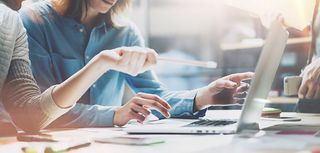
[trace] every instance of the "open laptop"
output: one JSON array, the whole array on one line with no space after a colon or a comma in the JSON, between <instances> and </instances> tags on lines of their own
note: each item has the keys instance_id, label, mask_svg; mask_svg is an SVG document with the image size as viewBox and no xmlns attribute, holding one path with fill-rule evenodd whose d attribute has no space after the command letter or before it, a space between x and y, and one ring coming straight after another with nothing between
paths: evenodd
<instances>
[{"instance_id":1,"label":"open laptop","mask_svg":"<svg viewBox=\"0 0 320 153\"><path fill-rule=\"evenodd\" d=\"M201 119L197 120L162 120L156 121L151 124L148 124L140 126L129 126L123 129L128 133L131 134L230 134L240 132L245 129L257 130L259 129L258 122L260 118L262 110L264 106L263 99L266 99L269 91L270 91L275 75L280 63L282 56L284 52L289 34L285 28L278 22L274 22L270 28L268 35L263 48L257 65L255 71L255 75L253 79L246 99L242 108L240 119L238 121L225 119L221 120L205 120Z\"/></svg>"}]
</instances>

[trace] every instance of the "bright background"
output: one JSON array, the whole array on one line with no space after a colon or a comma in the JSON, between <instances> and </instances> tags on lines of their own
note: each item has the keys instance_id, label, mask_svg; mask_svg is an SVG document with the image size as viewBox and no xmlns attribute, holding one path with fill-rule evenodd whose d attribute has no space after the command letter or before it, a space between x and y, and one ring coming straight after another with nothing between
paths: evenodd
<instances>
[{"instance_id":1,"label":"bright background","mask_svg":"<svg viewBox=\"0 0 320 153\"><path fill-rule=\"evenodd\" d=\"M219 67L216 69L205 69L201 68L177 65L159 64L156 71L160 80L169 88L175 90L179 90L192 89L204 86L217 78L236 72L253 71L257 62L262 47L262 43L265 38L267 30L262 26L259 18L253 16L248 13L224 4L224 0L133 0L133 8L125 14L138 25L143 35L148 46L155 49L162 56L168 56L183 59L210 60L216 61ZM308 44L310 40L307 30L301 32L294 29L289 29L291 38L285 52L272 89L271 96L277 96L282 95L283 77L291 75L299 75L301 70L305 65L307 56Z\"/></svg>"}]
</instances>

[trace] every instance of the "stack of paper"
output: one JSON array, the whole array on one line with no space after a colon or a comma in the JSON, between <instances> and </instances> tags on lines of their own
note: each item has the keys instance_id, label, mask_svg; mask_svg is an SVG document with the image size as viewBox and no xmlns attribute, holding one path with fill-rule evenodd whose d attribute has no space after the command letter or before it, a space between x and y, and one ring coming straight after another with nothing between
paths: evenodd
<instances>
[{"instance_id":1,"label":"stack of paper","mask_svg":"<svg viewBox=\"0 0 320 153\"><path fill-rule=\"evenodd\" d=\"M302 30L310 24L312 20L313 12L315 4L315 0L226 0L226 3L231 6L237 8L242 9L256 15L261 16L270 12L279 13L284 17L285 23L286 25Z\"/></svg>"}]
</instances>

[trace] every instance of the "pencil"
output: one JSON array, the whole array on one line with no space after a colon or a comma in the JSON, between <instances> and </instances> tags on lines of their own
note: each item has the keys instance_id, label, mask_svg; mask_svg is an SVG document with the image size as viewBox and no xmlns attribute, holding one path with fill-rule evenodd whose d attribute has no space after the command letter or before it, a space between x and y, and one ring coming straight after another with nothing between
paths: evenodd
<instances>
[{"instance_id":1,"label":"pencil","mask_svg":"<svg viewBox=\"0 0 320 153\"><path fill-rule=\"evenodd\" d=\"M209 68L212 69L217 68L217 63L212 61L204 61L188 60L178 59L167 57L157 57L158 61L162 62L166 62L170 63L186 65L193 66L201 67L205 68Z\"/></svg>"},{"instance_id":2,"label":"pencil","mask_svg":"<svg viewBox=\"0 0 320 153\"><path fill-rule=\"evenodd\" d=\"M54 148L48 147L46 147L44 152L47 153L66 153L71 151L74 150L90 146L91 144L91 142L87 142L85 143L80 144L70 147L69 147L65 149L60 150L56 151L52 149Z\"/></svg>"}]
</instances>

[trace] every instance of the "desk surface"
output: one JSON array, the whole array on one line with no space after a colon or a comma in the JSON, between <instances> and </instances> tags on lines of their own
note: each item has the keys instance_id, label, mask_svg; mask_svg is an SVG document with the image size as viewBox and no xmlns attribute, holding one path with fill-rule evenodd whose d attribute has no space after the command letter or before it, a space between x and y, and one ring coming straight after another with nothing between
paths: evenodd
<instances>
[{"instance_id":1,"label":"desk surface","mask_svg":"<svg viewBox=\"0 0 320 153\"><path fill-rule=\"evenodd\" d=\"M164 152L184 152L188 153L195 152L268 152L288 152L301 152L299 151L315 146L320 146L320 139L313 136L299 136L291 135L287 137L278 135L266 136L258 136L255 133L254 137L245 136L245 138L241 137L238 135L130 135L128 136L143 137L154 137L164 139L165 143L158 144L147 146L134 146L110 144L93 143L90 147L79 149L72 152L95 153L105 152L112 153L123 153L127 152L134 153L145 153L153 152L151 153ZM82 129L71 129L47 131L47 133L52 135L60 139L61 143L40 143L32 142L34 143L16 142L15 137L0 138L0 152L21 153L21 147L26 147L26 146L35 148L40 151L46 146L51 146L59 148L64 148L78 141L87 140L96 137L110 137L128 135L119 128L84 128ZM284 116L297 116L301 118L302 122L288 123L293 125L302 124L306 124L315 125L320 127L320 115L314 114L281 113ZM220 111L214 110L216 111L208 111L207 117L214 119L228 118L231 119L237 119L241 112L237 110ZM261 128L277 125L284 122L274 121L269 121L261 120L260 123ZM296 144L299 139L306 143L300 143ZM278 142L276 143L270 143L272 142ZM314 146L310 146L310 143Z\"/></svg>"}]
</instances>

